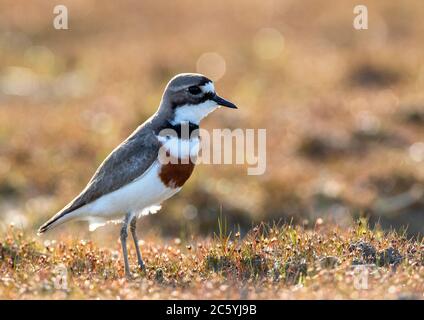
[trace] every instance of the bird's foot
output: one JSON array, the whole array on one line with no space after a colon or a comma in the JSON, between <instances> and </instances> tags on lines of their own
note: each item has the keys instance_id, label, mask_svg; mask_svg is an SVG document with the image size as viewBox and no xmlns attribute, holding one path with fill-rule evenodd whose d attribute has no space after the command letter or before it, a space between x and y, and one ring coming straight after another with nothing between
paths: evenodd
<instances>
[{"instance_id":1,"label":"bird's foot","mask_svg":"<svg viewBox=\"0 0 424 320\"><path fill-rule=\"evenodd\" d=\"M146 268L144 263L143 260L139 259L138 262L139 269L143 272L146 272Z\"/></svg>"},{"instance_id":2,"label":"bird's foot","mask_svg":"<svg viewBox=\"0 0 424 320\"><path fill-rule=\"evenodd\" d=\"M135 278L130 272L126 272L125 274L125 278L129 281L131 281L135 280Z\"/></svg>"}]
</instances>

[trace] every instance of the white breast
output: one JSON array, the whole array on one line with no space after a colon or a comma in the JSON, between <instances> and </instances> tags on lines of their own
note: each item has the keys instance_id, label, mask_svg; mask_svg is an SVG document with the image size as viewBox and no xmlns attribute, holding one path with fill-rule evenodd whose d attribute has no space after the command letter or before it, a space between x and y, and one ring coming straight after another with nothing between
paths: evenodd
<instances>
[{"instance_id":1,"label":"white breast","mask_svg":"<svg viewBox=\"0 0 424 320\"><path fill-rule=\"evenodd\" d=\"M168 152L171 157L181 159L186 159L190 157L196 157L198 154L200 146L200 141L198 137L194 137L190 139L181 139L176 136L168 136L166 137L162 136L158 136L158 139L162 144L161 150L159 151L161 156L163 156L163 151Z\"/></svg>"}]
</instances>

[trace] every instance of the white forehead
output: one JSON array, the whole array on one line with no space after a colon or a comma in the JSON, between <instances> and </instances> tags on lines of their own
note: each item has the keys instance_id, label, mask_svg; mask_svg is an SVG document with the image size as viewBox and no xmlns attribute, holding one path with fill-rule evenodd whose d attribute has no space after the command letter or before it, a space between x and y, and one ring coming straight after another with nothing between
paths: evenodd
<instances>
[{"instance_id":1,"label":"white forehead","mask_svg":"<svg viewBox=\"0 0 424 320\"><path fill-rule=\"evenodd\" d=\"M207 92L211 93L215 93L215 91L214 84L211 82L207 82L207 83L201 86L200 87L204 93L208 93Z\"/></svg>"}]
</instances>

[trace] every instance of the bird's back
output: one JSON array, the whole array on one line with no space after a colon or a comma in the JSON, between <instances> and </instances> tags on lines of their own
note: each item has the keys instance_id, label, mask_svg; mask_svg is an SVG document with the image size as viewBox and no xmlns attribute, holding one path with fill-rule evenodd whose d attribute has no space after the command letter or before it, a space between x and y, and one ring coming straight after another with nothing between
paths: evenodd
<instances>
[{"instance_id":1,"label":"bird's back","mask_svg":"<svg viewBox=\"0 0 424 320\"><path fill-rule=\"evenodd\" d=\"M156 131L159 129L156 124L155 118L153 117L137 128L129 137L110 153L108 157L101 164L82 192L60 211L39 228L39 233L43 233L52 227L58 224L59 220L68 214L130 183L142 175L152 164L157 158L160 146L160 143L156 136Z\"/></svg>"}]
</instances>

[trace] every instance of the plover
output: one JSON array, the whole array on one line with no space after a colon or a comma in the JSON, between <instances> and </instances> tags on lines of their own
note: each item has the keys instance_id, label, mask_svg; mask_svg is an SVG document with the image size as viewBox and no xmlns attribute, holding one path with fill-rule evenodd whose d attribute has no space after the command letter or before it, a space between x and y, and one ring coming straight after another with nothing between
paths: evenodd
<instances>
[{"instance_id":1,"label":"plover","mask_svg":"<svg viewBox=\"0 0 424 320\"><path fill-rule=\"evenodd\" d=\"M110 221L117 221L122 222L120 237L123 252L125 269L125 275L131 279L126 243L129 225L136 249L138 264L141 269L145 269L137 239L136 230L136 220L141 216L158 211L162 202L169 198L179 191L190 176L195 166L191 156L198 152L199 136L195 134L185 137L181 136L182 127L186 126L191 134L199 128L200 121L217 108L221 106L232 108L237 108L234 104L220 97L216 94L213 82L201 74L188 73L177 75L167 84L158 109L146 122L141 125L106 158L97 170L82 192L60 211L38 229L38 234L43 233L65 222L72 220L87 220L90 224L90 231ZM162 150L169 156L178 161L163 162L160 156ZM168 129L172 129L177 132L177 136L161 135ZM188 149L180 146L185 143L190 144Z\"/></svg>"}]
</instances>

